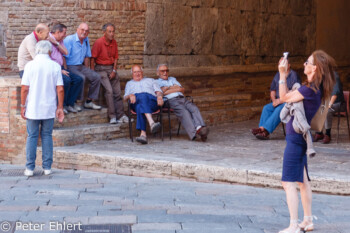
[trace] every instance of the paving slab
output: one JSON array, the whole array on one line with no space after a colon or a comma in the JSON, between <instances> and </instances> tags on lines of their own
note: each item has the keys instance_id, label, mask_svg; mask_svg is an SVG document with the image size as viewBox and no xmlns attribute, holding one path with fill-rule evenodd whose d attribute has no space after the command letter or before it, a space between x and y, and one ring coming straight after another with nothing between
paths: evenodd
<instances>
[{"instance_id":1,"label":"paving slab","mask_svg":"<svg viewBox=\"0 0 350 233\"><path fill-rule=\"evenodd\" d=\"M187 136L183 131L179 137L174 136L170 141L166 134L163 142L157 137L150 137L149 144L141 145L126 138L108 141L102 141L68 147L56 147L54 159L57 167L62 167L66 165L80 167L87 170L134 176L153 177L171 177L175 179L186 179L204 182L221 182L247 184L282 188L280 183L282 168L283 152L286 144L281 125L271 135L269 140L258 140L250 133L250 129L258 126L258 120L240 122L212 127L207 142L195 141L188 140ZM338 194L350 195L350 178L349 174L350 162L350 143L345 130L341 130L339 142L326 145L319 143L313 143L317 152L316 157L308 159L312 187L314 191ZM106 181L109 176L97 175L99 181ZM340 123L345 126L344 118ZM82 178L88 176L81 173ZM118 180L110 181L118 184Z\"/></svg>"}]
</instances>

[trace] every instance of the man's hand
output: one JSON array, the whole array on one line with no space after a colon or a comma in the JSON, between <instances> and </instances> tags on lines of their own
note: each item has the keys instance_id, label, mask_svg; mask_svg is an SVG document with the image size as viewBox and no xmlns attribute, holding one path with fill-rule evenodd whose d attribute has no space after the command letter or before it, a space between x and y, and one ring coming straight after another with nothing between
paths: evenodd
<instances>
[{"instance_id":1,"label":"man's hand","mask_svg":"<svg viewBox=\"0 0 350 233\"><path fill-rule=\"evenodd\" d=\"M158 106L162 106L164 104L163 99L163 97L161 96L157 96L157 102Z\"/></svg>"},{"instance_id":2,"label":"man's hand","mask_svg":"<svg viewBox=\"0 0 350 233\"><path fill-rule=\"evenodd\" d=\"M62 70L62 72L61 70L62 74L69 77L69 72L66 70Z\"/></svg>"},{"instance_id":3,"label":"man's hand","mask_svg":"<svg viewBox=\"0 0 350 233\"><path fill-rule=\"evenodd\" d=\"M280 99L275 99L275 101L274 99L272 103L273 105L275 107L281 104L281 103Z\"/></svg>"},{"instance_id":4,"label":"man's hand","mask_svg":"<svg viewBox=\"0 0 350 233\"><path fill-rule=\"evenodd\" d=\"M56 39L51 37L50 35L48 38L48 39L53 45L57 46L57 42L58 43Z\"/></svg>"},{"instance_id":5,"label":"man's hand","mask_svg":"<svg viewBox=\"0 0 350 233\"><path fill-rule=\"evenodd\" d=\"M64 119L64 113L62 108L57 108L56 113L56 117L60 123L62 123Z\"/></svg>"},{"instance_id":6,"label":"man's hand","mask_svg":"<svg viewBox=\"0 0 350 233\"><path fill-rule=\"evenodd\" d=\"M130 94L129 97L131 105L132 104L136 103L136 96L134 94Z\"/></svg>"},{"instance_id":7,"label":"man's hand","mask_svg":"<svg viewBox=\"0 0 350 233\"><path fill-rule=\"evenodd\" d=\"M21 117L26 120L27 118L25 116L26 107L21 107Z\"/></svg>"},{"instance_id":8,"label":"man's hand","mask_svg":"<svg viewBox=\"0 0 350 233\"><path fill-rule=\"evenodd\" d=\"M116 72L112 71L109 76L110 81L111 80L116 77Z\"/></svg>"}]
</instances>

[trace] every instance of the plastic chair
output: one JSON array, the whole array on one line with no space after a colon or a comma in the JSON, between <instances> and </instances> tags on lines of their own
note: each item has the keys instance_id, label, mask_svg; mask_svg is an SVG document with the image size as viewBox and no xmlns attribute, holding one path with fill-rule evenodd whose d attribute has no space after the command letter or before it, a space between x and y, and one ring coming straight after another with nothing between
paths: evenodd
<instances>
[{"instance_id":1,"label":"plastic chair","mask_svg":"<svg viewBox=\"0 0 350 233\"><path fill-rule=\"evenodd\" d=\"M136 120L134 120L136 123L137 113L132 110L130 100L128 100L128 112L127 112L129 120L128 122L129 124L129 133L131 141L133 142L132 125L132 118ZM164 140L163 137L164 132L163 131L162 113L162 112L162 108L160 108L151 114L157 116L157 119L160 119L161 127L161 137L162 141Z\"/></svg>"},{"instance_id":2,"label":"plastic chair","mask_svg":"<svg viewBox=\"0 0 350 233\"><path fill-rule=\"evenodd\" d=\"M342 107L339 108L339 110L337 114L338 116L337 133L337 144L338 142L339 135L340 121L340 117L343 116L341 115L346 116L348 131L349 139L350 141L350 135L349 118L349 91L343 91L344 97L344 102L341 103L341 106L344 105L346 107L344 112L341 111Z\"/></svg>"}]
</instances>

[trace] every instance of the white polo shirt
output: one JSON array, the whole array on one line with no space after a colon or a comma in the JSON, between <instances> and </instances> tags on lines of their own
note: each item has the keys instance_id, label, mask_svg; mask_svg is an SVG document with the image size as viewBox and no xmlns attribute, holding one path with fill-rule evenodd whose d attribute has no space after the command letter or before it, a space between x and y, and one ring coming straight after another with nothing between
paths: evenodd
<instances>
[{"instance_id":1,"label":"white polo shirt","mask_svg":"<svg viewBox=\"0 0 350 233\"><path fill-rule=\"evenodd\" d=\"M48 54L37 54L33 60L27 63L24 69L24 73L21 84L24 85L29 86L29 92L26 101L26 110L25 114L26 118L34 120L39 120L55 118L55 115L57 107L57 95L56 86L63 86L63 81L61 72L61 68L56 62L52 61Z\"/></svg>"}]
</instances>

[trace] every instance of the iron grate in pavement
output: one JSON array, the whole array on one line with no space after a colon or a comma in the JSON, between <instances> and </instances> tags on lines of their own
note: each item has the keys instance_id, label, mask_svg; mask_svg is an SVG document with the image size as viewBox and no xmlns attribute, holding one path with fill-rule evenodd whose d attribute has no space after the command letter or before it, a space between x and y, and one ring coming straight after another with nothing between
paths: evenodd
<instances>
[{"instance_id":1,"label":"iron grate in pavement","mask_svg":"<svg viewBox=\"0 0 350 233\"><path fill-rule=\"evenodd\" d=\"M131 233L131 226L129 225L124 225L108 224L104 224L102 225L82 225L81 228L82 229L68 230L61 231L61 233Z\"/></svg>"},{"instance_id":2,"label":"iron grate in pavement","mask_svg":"<svg viewBox=\"0 0 350 233\"><path fill-rule=\"evenodd\" d=\"M0 170L0 177L9 177L24 176L24 170L23 168L21 169L8 169ZM43 170L34 170L34 177L37 176L41 176L43 174Z\"/></svg>"}]
</instances>

